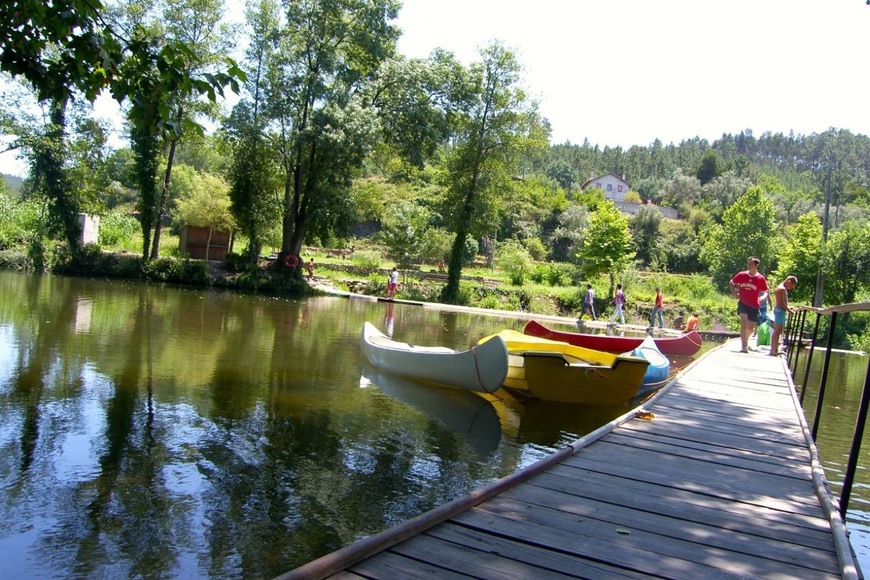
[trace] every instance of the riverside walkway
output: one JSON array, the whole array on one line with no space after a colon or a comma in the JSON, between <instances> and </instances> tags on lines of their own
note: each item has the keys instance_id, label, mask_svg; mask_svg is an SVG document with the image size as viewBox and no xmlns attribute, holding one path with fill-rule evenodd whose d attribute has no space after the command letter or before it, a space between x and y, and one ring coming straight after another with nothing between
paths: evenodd
<instances>
[{"instance_id":1,"label":"riverside walkway","mask_svg":"<svg viewBox=\"0 0 870 580\"><path fill-rule=\"evenodd\" d=\"M827 489L823 472L783 359L758 353L739 353L733 340L701 357L641 407L533 465L455 501L287 573L281 578L564 578L568 577L755 578L857 578L859 573L848 544L844 526Z\"/></svg>"}]
</instances>

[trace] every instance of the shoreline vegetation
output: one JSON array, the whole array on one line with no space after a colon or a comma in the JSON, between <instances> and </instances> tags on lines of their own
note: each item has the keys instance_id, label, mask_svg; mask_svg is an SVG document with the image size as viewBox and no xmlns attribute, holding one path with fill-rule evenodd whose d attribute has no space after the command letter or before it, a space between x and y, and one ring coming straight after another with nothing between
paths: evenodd
<instances>
[{"instance_id":1,"label":"shoreline vegetation","mask_svg":"<svg viewBox=\"0 0 870 580\"><path fill-rule=\"evenodd\" d=\"M4 252L0 257L0 267L13 270L92 278L118 279L263 293L280 297L323 295L322 287L371 296L386 296L389 272L395 264L400 274L397 299L447 304L440 296L449 274L436 263L396 264L384 258L382 248L358 240L355 245L362 248L353 252L317 247L306 247L299 263L299 275L290 277L274 257L261 257L256 266L248 264L242 256L230 253L224 261L203 261L176 254L145 261L138 255L125 250L102 249L96 245L89 245L76 255L62 250L36 260L22 252ZM607 322L613 314L609 276L604 275L586 281L577 268L567 263L536 263L522 284L515 284L508 273L478 256L462 270L460 300L450 304L490 310L523 312L545 316L575 317L579 315L586 284L591 283L596 293L595 303L597 320ZM661 287L665 297L665 328L672 328L674 319L682 313L685 318L697 311L702 322L701 330L718 332L738 330L733 298L716 290L710 277L697 274L690 275L634 270L626 270L619 279L628 297L625 309L626 325L647 326L657 287ZM312 257L316 263L312 282L307 279L306 264ZM558 269L560 276L547 275Z\"/></svg>"}]
</instances>

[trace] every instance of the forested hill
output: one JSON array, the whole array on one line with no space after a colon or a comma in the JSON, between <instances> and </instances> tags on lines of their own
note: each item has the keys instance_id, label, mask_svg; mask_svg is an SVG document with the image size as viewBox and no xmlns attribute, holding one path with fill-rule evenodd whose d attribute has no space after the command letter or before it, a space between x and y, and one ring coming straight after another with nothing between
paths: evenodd
<instances>
[{"instance_id":1,"label":"forested hill","mask_svg":"<svg viewBox=\"0 0 870 580\"><path fill-rule=\"evenodd\" d=\"M750 129L736 134L726 134L711 143L698 137L666 146L658 139L648 146L616 147L599 147L586 143L579 145L568 143L552 146L542 169L564 187L586 181L590 176L610 172L622 176L644 197L655 197L656 185L673 177L676 170L696 176L704 160L712 152L719 167L713 168L721 172L730 170L741 176L758 177L761 172L775 175L790 189L804 189L811 186L825 186L830 172L832 180L846 180L840 184L853 189L867 189L870 185L870 138L841 129L830 129L821 134L803 135L767 133L755 138Z\"/></svg>"},{"instance_id":2,"label":"forested hill","mask_svg":"<svg viewBox=\"0 0 870 580\"><path fill-rule=\"evenodd\" d=\"M4 178L6 187L9 191L16 192L20 191L22 187L23 183L23 178L17 176L5 174L0 174Z\"/></svg>"}]
</instances>

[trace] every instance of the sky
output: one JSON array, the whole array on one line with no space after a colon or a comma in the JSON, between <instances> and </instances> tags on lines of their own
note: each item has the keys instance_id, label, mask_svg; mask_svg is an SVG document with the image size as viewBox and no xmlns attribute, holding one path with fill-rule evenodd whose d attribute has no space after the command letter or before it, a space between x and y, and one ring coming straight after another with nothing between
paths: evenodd
<instances>
[{"instance_id":1,"label":"sky","mask_svg":"<svg viewBox=\"0 0 870 580\"><path fill-rule=\"evenodd\" d=\"M523 84L552 126L551 142L616 146L648 145L658 138L667 145L697 136L711 141L749 128L756 136L766 132L817 134L834 127L870 136L867 36L870 31L870 7L862 0L732 0L725 2L682 0L404 0L397 24L403 31L397 50L408 57L427 57L435 47L445 48L467 65L479 59L479 49L497 40L515 52L524 68ZM26 170L8 154L0 156L0 171L21 175ZM230 0L232 14L241 15L240 0ZM98 107L107 116L116 115L116 107Z\"/></svg>"}]
</instances>

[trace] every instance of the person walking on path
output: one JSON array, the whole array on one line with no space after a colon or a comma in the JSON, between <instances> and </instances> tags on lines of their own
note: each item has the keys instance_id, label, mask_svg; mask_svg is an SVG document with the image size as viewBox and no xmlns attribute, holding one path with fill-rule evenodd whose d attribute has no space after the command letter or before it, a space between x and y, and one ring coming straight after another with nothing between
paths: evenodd
<instances>
[{"instance_id":1,"label":"person walking on path","mask_svg":"<svg viewBox=\"0 0 870 580\"><path fill-rule=\"evenodd\" d=\"M308 280L311 281L314 275L314 258L311 258L307 264Z\"/></svg>"},{"instance_id":2,"label":"person walking on path","mask_svg":"<svg viewBox=\"0 0 870 580\"><path fill-rule=\"evenodd\" d=\"M387 297L390 301L394 299L398 284L398 279L399 275L395 265L390 274L388 280Z\"/></svg>"},{"instance_id":3,"label":"person walking on path","mask_svg":"<svg viewBox=\"0 0 870 580\"><path fill-rule=\"evenodd\" d=\"M759 259L753 256L747 259L747 270L736 273L729 282L729 286L734 297L738 299L737 312L740 319L740 333L741 347L740 352L748 352L749 348L748 342L754 328L759 312L759 298L762 291L768 290L766 278L758 272Z\"/></svg>"},{"instance_id":4,"label":"person walking on path","mask_svg":"<svg viewBox=\"0 0 870 580\"><path fill-rule=\"evenodd\" d=\"M652 328L655 324L655 320L657 319L659 328L664 328L663 305L663 296L660 287L656 287L656 293L654 305L650 315L649 327Z\"/></svg>"},{"instance_id":5,"label":"person walking on path","mask_svg":"<svg viewBox=\"0 0 870 580\"><path fill-rule=\"evenodd\" d=\"M591 316L593 320L597 320L594 309L594 291L591 284L586 284L586 291L583 302L580 317L579 315L578 320L582 320L584 315L588 312Z\"/></svg>"},{"instance_id":6,"label":"person walking on path","mask_svg":"<svg viewBox=\"0 0 870 580\"><path fill-rule=\"evenodd\" d=\"M779 350L782 331L788 313L793 313L794 309L789 306L788 297L788 291L797 286L798 280L796 276L790 275L781 283L776 287L775 292L774 323L774 329L771 338L770 356L776 356L782 353Z\"/></svg>"},{"instance_id":7,"label":"person walking on path","mask_svg":"<svg viewBox=\"0 0 870 580\"><path fill-rule=\"evenodd\" d=\"M616 308L614 313L610 319L610 323L614 323L618 315L621 324L625 324L625 319L623 310L626 300L624 292L621 284L617 284L614 298L612 302Z\"/></svg>"}]
</instances>

